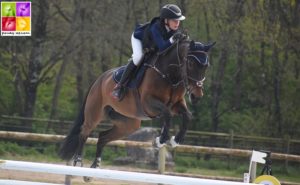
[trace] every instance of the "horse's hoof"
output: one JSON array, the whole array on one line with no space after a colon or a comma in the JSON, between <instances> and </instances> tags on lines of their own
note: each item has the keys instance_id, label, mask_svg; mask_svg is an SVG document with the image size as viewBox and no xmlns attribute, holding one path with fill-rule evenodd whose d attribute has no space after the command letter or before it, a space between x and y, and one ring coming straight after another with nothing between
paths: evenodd
<instances>
[{"instance_id":1,"label":"horse's hoof","mask_svg":"<svg viewBox=\"0 0 300 185\"><path fill-rule=\"evenodd\" d=\"M73 166L76 167L83 167L83 163L81 162L74 162Z\"/></svg>"},{"instance_id":2,"label":"horse's hoof","mask_svg":"<svg viewBox=\"0 0 300 185\"><path fill-rule=\"evenodd\" d=\"M92 164L90 168L96 168L94 169L100 168L101 162L101 157L97 158L96 158Z\"/></svg>"},{"instance_id":3,"label":"horse's hoof","mask_svg":"<svg viewBox=\"0 0 300 185\"><path fill-rule=\"evenodd\" d=\"M175 141L175 136L172 136L170 140L171 147L174 148L178 146L180 144Z\"/></svg>"},{"instance_id":4,"label":"horse's hoof","mask_svg":"<svg viewBox=\"0 0 300 185\"><path fill-rule=\"evenodd\" d=\"M87 176L83 177L84 182L90 182L94 179L91 177L85 177Z\"/></svg>"},{"instance_id":5,"label":"horse's hoof","mask_svg":"<svg viewBox=\"0 0 300 185\"><path fill-rule=\"evenodd\" d=\"M101 158L99 157L100 158L96 158L90 168L95 169L97 169L98 168L99 170L101 162ZM84 182L90 182L94 179L91 177L85 177L87 176L83 177Z\"/></svg>"},{"instance_id":6,"label":"horse's hoof","mask_svg":"<svg viewBox=\"0 0 300 185\"><path fill-rule=\"evenodd\" d=\"M75 166L82 167L83 167L83 162L81 161L77 161L79 160L73 162L73 166L74 166L77 167Z\"/></svg>"},{"instance_id":7,"label":"horse's hoof","mask_svg":"<svg viewBox=\"0 0 300 185\"><path fill-rule=\"evenodd\" d=\"M160 148L166 145L165 143L160 143L160 137L156 137L155 142L155 146L159 148Z\"/></svg>"}]
</instances>

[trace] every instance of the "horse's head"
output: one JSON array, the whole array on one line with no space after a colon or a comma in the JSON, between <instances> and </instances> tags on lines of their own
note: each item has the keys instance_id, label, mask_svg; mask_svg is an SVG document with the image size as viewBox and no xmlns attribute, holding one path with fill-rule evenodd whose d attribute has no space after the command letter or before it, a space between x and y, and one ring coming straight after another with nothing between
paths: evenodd
<instances>
[{"instance_id":1,"label":"horse's head","mask_svg":"<svg viewBox=\"0 0 300 185\"><path fill-rule=\"evenodd\" d=\"M214 45L203 45L202 43L198 42L191 41L189 50L188 55L187 65L188 81L188 92L189 98L192 104L196 104L199 99L203 96L203 86L205 78L205 74L207 69L209 65L208 56L208 50Z\"/></svg>"}]
</instances>

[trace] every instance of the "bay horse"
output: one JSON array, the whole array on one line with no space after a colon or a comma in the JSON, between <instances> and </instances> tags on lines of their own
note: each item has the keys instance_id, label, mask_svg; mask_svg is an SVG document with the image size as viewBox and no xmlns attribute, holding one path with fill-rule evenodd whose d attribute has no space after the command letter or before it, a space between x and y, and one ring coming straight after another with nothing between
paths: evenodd
<instances>
[{"instance_id":1,"label":"bay horse","mask_svg":"<svg viewBox=\"0 0 300 185\"><path fill-rule=\"evenodd\" d=\"M116 84L113 78L114 68L103 73L94 83L90 88L77 118L74 123L72 128L64 140L59 153L60 157L65 160L73 160L73 165L83 165L82 160L82 153L85 142L92 131L103 120L109 119L113 125L110 129L99 133L95 159L90 168L96 168L100 166L101 159L101 155L103 148L108 142L122 138L132 133L140 128L141 121L159 117L162 118L162 125L161 134L156 140L157 147L163 145L169 138L168 133L172 115L182 115L182 123L179 131L176 136L173 136L171 144L175 146L183 141L187 126L191 119L191 114L187 107L184 97L187 91L193 103L196 98L203 96L202 87L207 64L200 65L192 55L188 55L189 51L191 43L186 36L184 36L163 52L153 55L147 60L151 61L147 65L148 69L146 71L140 86L136 89L129 89L123 100L119 102L110 95Z\"/></svg>"}]
</instances>

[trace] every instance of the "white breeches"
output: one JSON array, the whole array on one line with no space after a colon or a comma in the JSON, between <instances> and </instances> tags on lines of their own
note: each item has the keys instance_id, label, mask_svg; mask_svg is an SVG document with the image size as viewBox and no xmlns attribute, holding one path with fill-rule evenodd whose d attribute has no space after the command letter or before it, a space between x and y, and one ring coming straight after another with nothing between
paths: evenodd
<instances>
[{"instance_id":1,"label":"white breeches","mask_svg":"<svg viewBox=\"0 0 300 185\"><path fill-rule=\"evenodd\" d=\"M138 39L137 40L134 36L134 34L132 34L131 39L132 48L133 52L132 56L133 62L137 67L141 62L143 56L143 52L142 41Z\"/></svg>"}]
</instances>

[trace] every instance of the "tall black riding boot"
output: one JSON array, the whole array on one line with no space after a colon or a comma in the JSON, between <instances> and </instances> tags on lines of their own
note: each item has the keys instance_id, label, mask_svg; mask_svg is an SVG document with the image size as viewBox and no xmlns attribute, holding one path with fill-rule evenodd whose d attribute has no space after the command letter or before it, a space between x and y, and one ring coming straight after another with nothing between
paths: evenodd
<instances>
[{"instance_id":1,"label":"tall black riding boot","mask_svg":"<svg viewBox=\"0 0 300 185\"><path fill-rule=\"evenodd\" d=\"M137 66L133 63L132 59L131 59L122 75L120 82L117 84L112 93L112 96L119 101L121 101L124 97L126 93L126 85L129 81Z\"/></svg>"}]
</instances>

